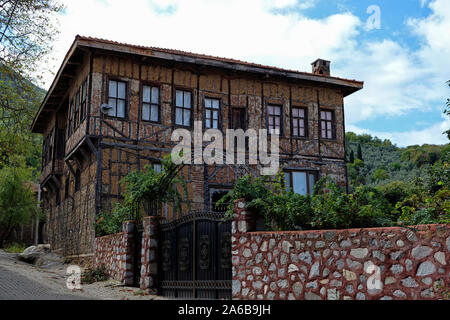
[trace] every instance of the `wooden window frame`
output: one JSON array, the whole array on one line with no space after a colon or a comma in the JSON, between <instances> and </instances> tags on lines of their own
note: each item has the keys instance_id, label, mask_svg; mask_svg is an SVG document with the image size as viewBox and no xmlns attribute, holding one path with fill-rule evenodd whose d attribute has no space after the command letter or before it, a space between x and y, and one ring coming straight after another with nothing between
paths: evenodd
<instances>
[{"instance_id":1,"label":"wooden window frame","mask_svg":"<svg viewBox=\"0 0 450 320\"><path fill-rule=\"evenodd\" d=\"M243 107L231 107L230 110L230 116L229 125L229 129L231 129L238 130L234 128L233 115L233 111L235 110L239 110L239 112L242 112L244 116L244 122L243 120L244 128L239 128L237 129L241 129L245 132L248 128L248 109Z\"/></svg>"},{"instance_id":2,"label":"wooden window frame","mask_svg":"<svg viewBox=\"0 0 450 320\"><path fill-rule=\"evenodd\" d=\"M140 117L141 121L152 123L156 123L160 124L162 121L161 110L162 112L161 85L153 82L142 81L140 87ZM153 103L151 103L151 96L150 99L150 103L144 102L143 99L144 87L146 86L152 88L157 88L158 90L158 102L157 104ZM158 120L156 121L151 120L151 107L152 105L157 106L158 110ZM150 106L149 120L143 119L143 114L144 104L149 104Z\"/></svg>"},{"instance_id":3,"label":"wooden window frame","mask_svg":"<svg viewBox=\"0 0 450 320\"><path fill-rule=\"evenodd\" d=\"M107 88L105 94L106 98L106 102L109 104L110 99L112 99L116 100L116 104L115 115L105 114L104 116L109 117L107 118L118 119L127 120L128 118L129 110L128 112L129 104L129 81L124 80L119 78L112 77L108 77L107 80ZM116 95L118 95L118 84L120 83L124 83L125 85L125 99L120 98L116 97L110 97L109 94L109 89L111 84L111 80L117 83L116 91ZM119 100L124 102L125 103L124 108L124 115L123 117L119 116L117 116L117 103Z\"/></svg>"},{"instance_id":4,"label":"wooden window frame","mask_svg":"<svg viewBox=\"0 0 450 320\"><path fill-rule=\"evenodd\" d=\"M78 89L75 95L75 108L73 120L74 120L74 132L77 130L80 124L80 89Z\"/></svg>"},{"instance_id":5,"label":"wooden window frame","mask_svg":"<svg viewBox=\"0 0 450 320\"><path fill-rule=\"evenodd\" d=\"M294 192L293 179L293 173L306 173L307 193L308 194L312 195L313 191L313 187L311 188L309 179L309 175L312 174L314 175L315 183L316 184L318 180L318 172L314 170L304 170L298 169L300 170L291 169L287 169L289 170L283 170L284 173L290 175L290 180L289 189Z\"/></svg>"},{"instance_id":6,"label":"wooden window frame","mask_svg":"<svg viewBox=\"0 0 450 320\"><path fill-rule=\"evenodd\" d=\"M65 182L65 188L64 199L68 199L70 196L70 181L69 177L66 177Z\"/></svg>"},{"instance_id":7,"label":"wooden window frame","mask_svg":"<svg viewBox=\"0 0 450 320\"><path fill-rule=\"evenodd\" d=\"M222 130L222 99L215 97L205 96L203 99L203 110L204 108L203 117L203 128L206 129L213 129ZM213 120L217 120L210 117L209 119L207 116L207 111L211 111L210 115L212 115L214 111L218 112L217 124L217 128L213 128L211 124ZM215 109L211 107L210 108L206 107L206 100L211 100L211 101L215 100L218 101L219 105L218 109ZM210 127L206 127L206 121L210 119Z\"/></svg>"},{"instance_id":8,"label":"wooden window frame","mask_svg":"<svg viewBox=\"0 0 450 320\"><path fill-rule=\"evenodd\" d=\"M331 109L330 109L323 108L319 109L319 136L321 140L336 140L336 120L335 111ZM322 112L327 112L331 113L331 120L323 119L322 118ZM331 138L328 137L328 131L327 127L328 127L327 123L331 123ZM326 137L323 137L322 132L322 127L323 129L322 123L325 122L325 127Z\"/></svg>"},{"instance_id":9,"label":"wooden window frame","mask_svg":"<svg viewBox=\"0 0 450 320\"><path fill-rule=\"evenodd\" d=\"M194 107L194 94L192 89L185 88L181 87L175 87L174 89L173 104L173 120L174 127L185 128L191 128L193 127ZM177 91L182 91L183 93L183 105L182 107L178 107L176 103L176 97ZM191 97L191 107L189 108L185 108L184 105L184 93L190 93ZM177 109L182 109L183 113L183 124L177 124L177 117L176 113ZM184 125L184 110L189 110L190 112L189 126Z\"/></svg>"},{"instance_id":10,"label":"wooden window frame","mask_svg":"<svg viewBox=\"0 0 450 320\"><path fill-rule=\"evenodd\" d=\"M73 123L74 113L74 99L73 96L69 103L69 117L68 130L67 139L69 139L72 135L74 131Z\"/></svg>"},{"instance_id":11,"label":"wooden window frame","mask_svg":"<svg viewBox=\"0 0 450 320\"><path fill-rule=\"evenodd\" d=\"M75 173L75 191L74 191L75 193L80 191L81 189L81 170L78 168Z\"/></svg>"},{"instance_id":12,"label":"wooden window frame","mask_svg":"<svg viewBox=\"0 0 450 320\"><path fill-rule=\"evenodd\" d=\"M87 111L87 98L88 78L86 77L81 86L81 92L80 109L81 107L80 114L80 123L85 120Z\"/></svg>"},{"instance_id":13,"label":"wooden window frame","mask_svg":"<svg viewBox=\"0 0 450 320\"><path fill-rule=\"evenodd\" d=\"M308 139L309 135L309 130L308 115L308 111L307 107L293 105L295 106L291 106L291 137L295 138L296 139ZM304 117L295 117L293 113L294 109L304 110ZM304 136L300 135L300 120L304 120ZM297 125L298 131L298 135L294 135L294 124L297 120L298 127Z\"/></svg>"},{"instance_id":14,"label":"wooden window frame","mask_svg":"<svg viewBox=\"0 0 450 320\"><path fill-rule=\"evenodd\" d=\"M267 103L266 106L266 121L267 131L268 135L274 135L271 131L270 124L270 118L273 117L274 119L279 118L280 120L280 126L278 136L282 137L284 133L283 118L283 105L281 104L271 103ZM270 115L269 112L269 107L276 107L280 109L280 115Z\"/></svg>"}]
</instances>

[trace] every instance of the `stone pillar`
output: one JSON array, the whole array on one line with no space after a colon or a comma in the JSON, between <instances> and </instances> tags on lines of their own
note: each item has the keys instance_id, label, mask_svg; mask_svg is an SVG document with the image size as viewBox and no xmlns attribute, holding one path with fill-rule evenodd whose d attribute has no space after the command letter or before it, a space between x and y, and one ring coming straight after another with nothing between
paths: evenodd
<instances>
[{"instance_id":1,"label":"stone pillar","mask_svg":"<svg viewBox=\"0 0 450 320\"><path fill-rule=\"evenodd\" d=\"M158 248L159 226L160 217L153 216L143 218L143 227L144 229L142 239L141 264L141 273L140 288L151 294L157 294L158 280Z\"/></svg>"},{"instance_id":2,"label":"stone pillar","mask_svg":"<svg viewBox=\"0 0 450 320\"><path fill-rule=\"evenodd\" d=\"M234 208L233 210L234 214L232 224L232 280L232 299L238 299L241 291L241 282L237 279L236 275L242 270L240 269L246 267L241 265L239 250L240 246L240 241L241 237L245 237L245 233L250 229L253 219L249 219L250 217L246 211L246 203L244 199L239 199L234 202Z\"/></svg>"},{"instance_id":3,"label":"stone pillar","mask_svg":"<svg viewBox=\"0 0 450 320\"><path fill-rule=\"evenodd\" d=\"M122 254L123 252L122 259L122 263L123 281L126 286L132 286L134 283L134 242L136 223L135 221L127 221L123 223L123 233Z\"/></svg>"}]
</instances>

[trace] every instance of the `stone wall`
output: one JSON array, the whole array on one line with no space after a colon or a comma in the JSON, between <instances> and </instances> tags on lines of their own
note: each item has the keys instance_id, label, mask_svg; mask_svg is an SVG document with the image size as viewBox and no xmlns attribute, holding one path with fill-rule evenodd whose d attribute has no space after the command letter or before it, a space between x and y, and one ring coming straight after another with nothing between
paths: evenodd
<instances>
[{"instance_id":1,"label":"stone wall","mask_svg":"<svg viewBox=\"0 0 450 320\"><path fill-rule=\"evenodd\" d=\"M123 228L123 232L116 234L100 237L95 239L94 252L94 267L99 267L104 266L109 274L112 278L125 283L127 285L133 285L133 263L135 222L129 221L124 223Z\"/></svg>"},{"instance_id":2,"label":"stone wall","mask_svg":"<svg viewBox=\"0 0 450 320\"><path fill-rule=\"evenodd\" d=\"M158 229L160 217L145 217L143 221L143 234L142 239L141 262L141 271L140 288L152 294L156 294L157 292L158 260L157 262L158 254Z\"/></svg>"},{"instance_id":3,"label":"stone wall","mask_svg":"<svg viewBox=\"0 0 450 320\"><path fill-rule=\"evenodd\" d=\"M278 232L249 232L254 224L254 217L245 211L245 202L237 201L235 207L235 219L232 226L233 284L233 299L269 299L314 300L425 299L441 299L443 290L449 291L450 275L450 225L435 225L417 226L413 228L380 228L320 231Z\"/></svg>"}]
</instances>

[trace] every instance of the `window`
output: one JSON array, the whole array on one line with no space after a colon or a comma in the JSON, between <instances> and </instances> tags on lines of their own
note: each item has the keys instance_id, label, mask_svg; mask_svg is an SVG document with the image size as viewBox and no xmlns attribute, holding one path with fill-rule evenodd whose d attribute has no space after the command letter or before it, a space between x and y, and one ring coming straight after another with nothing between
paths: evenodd
<instances>
[{"instance_id":1,"label":"window","mask_svg":"<svg viewBox=\"0 0 450 320\"><path fill-rule=\"evenodd\" d=\"M80 169L77 169L75 173L75 192L78 192L80 190L81 182L81 174Z\"/></svg>"},{"instance_id":2,"label":"window","mask_svg":"<svg viewBox=\"0 0 450 320\"><path fill-rule=\"evenodd\" d=\"M65 196L64 194L65 199L68 199L69 197L69 188L70 184L69 186L70 181L68 177L65 180Z\"/></svg>"},{"instance_id":3,"label":"window","mask_svg":"<svg viewBox=\"0 0 450 320\"><path fill-rule=\"evenodd\" d=\"M307 137L307 121L306 114L307 110L304 108L293 107L292 110L292 136L295 137Z\"/></svg>"},{"instance_id":4,"label":"window","mask_svg":"<svg viewBox=\"0 0 450 320\"><path fill-rule=\"evenodd\" d=\"M205 128L208 129L218 129L219 127L219 120L220 104L220 100L216 99L205 98Z\"/></svg>"},{"instance_id":5,"label":"window","mask_svg":"<svg viewBox=\"0 0 450 320\"><path fill-rule=\"evenodd\" d=\"M125 118L126 114L126 98L127 86L125 82L110 80L109 83L109 89L108 104L111 108L109 110L108 115L114 117Z\"/></svg>"},{"instance_id":6,"label":"window","mask_svg":"<svg viewBox=\"0 0 450 320\"><path fill-rule=\"evenodd\" d=\"M58 187L56 190L56 205L60 205L61 201L60 193L60 189Z\"/></svg>"},{"instance_id":7,"label":"window","mask_svg":"<svg viewBox=\"0 0 450 320\"><path fill-rule=\"evenodd\" d=\"M269 134L281 134L281 106L269 105L268 106L268 126Z\"/></svg>"},{"instance_id":8,"label":"window","mask_svg":"<svg viewBox=\"0 0 450 320\"><path fill-rule=\"evenodd\" d=\"M73 131L73 125L74 107L74 100L72 99L70 103L69 109L69 119L68 130L68 134L67 138L68 138L72 135Z\"/></svg>"},{"instance_id":9,"label":"window","mask_svg":"<svg viewBox=\"0 0 450 320\"><path fill-rule=\"evenodd\" d=\"M246 130L246 109L242 108L232 108L231 113L231 129L237 130L238 129Z\"/></svg>"},{"instance_id":10,"label":"window","mask_svg":"<svg viewBox=\"0 0 450 320\"><path fill-rule=\"evenodd\" d=\"M211 190L211 210L217 212L223 213L227 211L227 208L228 204L226 203L222 205L217 205L217 202L222 199L225 195L229 193L229 190L213 190L215 189Z\"/></svg>"},{"instance_id":11,"label":"window","mask_svg":"<svg viewBox=\"0 0 450 320\"><path fill-rule=\"evenodd\" d=\"M87 103L87 78L83 83L81 89L81 103L80 101L81 107L81 113L80 111L81 116L81 120L80 122L84 120L86 118L87 108L86 109Z\"/></svg>"},{"instance_id":12,"label":"window","mask_svg":"<svg viewBox=\"0 0 450 320\"><path fill-rule=\"evenodd\" d=\"M155 122L159 122L159 88L145 85L143 86L142 103L142 120Z\"/></svg>"},{"instance_id":13,"label":"window","mask_svg":"<svg viewBox=\"0 0 450 320\"><path fill-rule=\"evenodd\" d=\"M192 106L191 99L191 92L186 91L176 90L175 113L175 125L190 126L191 124L191 110Z\"/></svg>"},{"instance_id":14,"label":"window","mask_svg":"<svg viewBox=\"0 0 450 320\"><path fill-rule=\"evenodd\" d=\"M153 164L153 168L157 173L161 173L162 171L162 164L160 163L155 163Z\"/></svg>"},{"instance_id":15,"label":"window","mask_svg":"<svg viewBox=\"0 0 450 320\"><path fill-rule=\"evenodd\" d=\"M74 132L78 126L80 122L80 92L79 90L76 94L75 99L75 108L73 122L74 120Z\"/></svg>"},{"instance_id":16,"label":"window","mask_svg":"<svg viewBox=\"0 0 450 320\"><path fill-rule=\"evenodd\" d=\"M43 144L44 142L42 157L42 167L44 167L49 164L52 158L52 155L54 143L54 129L51 130L51 131L44 140Z\"/></svg>"},{"instance_id":17,"label":"window","mask_svg":"<svg viewBox=\"0 0 450 320\"><path fill-rule=\"evenodd\" d=\"M316 176L317 176L315 172L307 171L290 171L285 173L285 186L288 191L292 190L295 193L303 195L312 194L313 188L316 181Z\"/></svg>"},{"instance_id":18,"label":"window","mask_svg":"<svg viewBox=\"0 0 450 320\"><path fill-rule=\"evenodd\" d=\"M334 122L334 115L333 111L322 110L320 111L320 115L321 123L320 121L321 134L321 138L326 139L333 139L335 138L334 127L335 127Z\"/></svg>"}]
</instances>

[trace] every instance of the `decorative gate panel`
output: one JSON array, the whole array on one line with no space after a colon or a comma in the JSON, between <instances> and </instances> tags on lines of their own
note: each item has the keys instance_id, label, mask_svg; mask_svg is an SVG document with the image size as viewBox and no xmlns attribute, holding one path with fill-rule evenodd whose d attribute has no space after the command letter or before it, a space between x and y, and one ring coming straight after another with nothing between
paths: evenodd
<instances>
[{"instance_id":1,"label":"decorative gate panel","mask_svg":"<svg viewBox=\"0 0 450 320\"><path fill-rule=\"evenodd\" d=\"M231 299L231 279L232 275L231 252L231 221L224 221L221 213L203 212L194 212L175 221L160 225L160 249L161 255L159 261L159 291L161 295L174 298L203 299Z\"/></svg>"}]
</instances>

